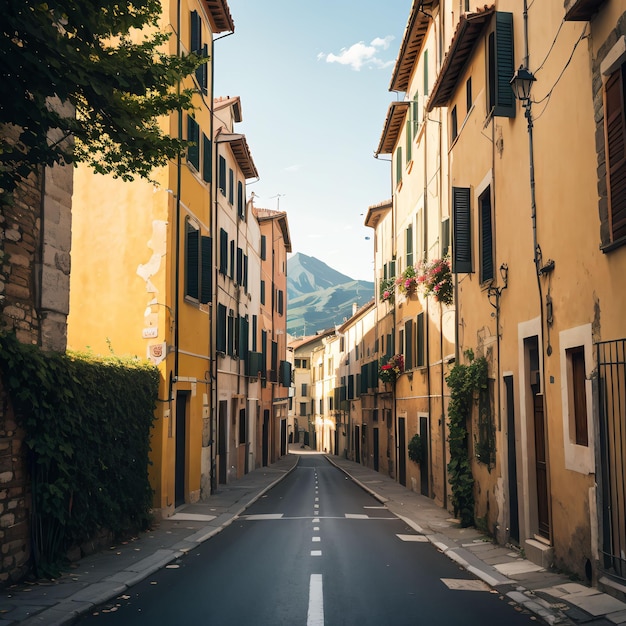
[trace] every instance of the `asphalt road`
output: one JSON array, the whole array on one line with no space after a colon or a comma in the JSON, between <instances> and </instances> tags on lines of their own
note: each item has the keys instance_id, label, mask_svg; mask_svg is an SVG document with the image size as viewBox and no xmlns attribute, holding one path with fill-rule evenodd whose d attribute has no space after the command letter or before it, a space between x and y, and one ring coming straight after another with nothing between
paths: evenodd
<instances>
[{"instance_id":1,"label":"asphalt road","mask_svg":"<svg viewBox=\"0 0 626 626\"><path fill-rule=\"evenodd\" d=\"M538 622L459 567L320 456L302 456L298 468L222 532L118 598L81 619L80 624L152 625L169 624L224 626L258 626L413 625L514 626Z\"/></svg>"}]
</instances>

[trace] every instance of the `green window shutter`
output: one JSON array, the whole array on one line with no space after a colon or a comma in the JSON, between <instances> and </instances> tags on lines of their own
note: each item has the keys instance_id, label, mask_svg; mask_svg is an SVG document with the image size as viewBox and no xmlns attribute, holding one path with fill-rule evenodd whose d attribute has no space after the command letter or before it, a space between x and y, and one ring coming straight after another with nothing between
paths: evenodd
<instances>
[{"instance_id":1,"label":"green window shutter","mask_svg":"<svg viewBox=\"0 0 626 626\"><path fill-rule=\"evenodd\" d=\"M206 304L211 301L212 293L212 239L207 236L201 236L201 287L200 302Z\"/></svg>"},{"instance_id":2,"label":"green window shutter","mask_svg":"<svg viewBox=\"0 0 626 626\"><path fill-rule=\"evenodd\" d=\"M414 138L416 137L419 129L419 92L416 91L411 102L411 115L413 127L412 133Z\"/></svg>"},{"instance_id":3,"label":"green window shutter","mask_svg":"<svg viewBox=\"0 0 626 626\"><path fill-rule=\"evenodd\" d=\"M412 139L413 141L412 132L412 123L409 119L406 122L406 159L409 163L412 159Z\"/></svg>"},{"instance_id":4,"label":"green window shutter","mask_svg":"<svg viewBox=\"0 0 626 626\"><path fill-rule=\"evenodd\" d=\"M190 144L187 149L187 159L190 164L192 164L198 172L200 168L200 136L199 127L196 121L191 116L187 116L187 139Z\"/></svg>"},{"instance_id":5,"label":"green window shutter","mask_svg":"<svg viewBox=\"0 0 626 626\"><path fill-rule=\"evenodd\" d=\"M471 223L470 202L470 188L452 187L453 249L452 272L457 273L472 273L472 268Z\"/></svg>"},{"instance_id":6,"label":"green window shutter","mask_svg":"<svg viewBox=\"0 0 626 626\"><path fill-rule=\"evenodd\" d=\"M221 194L225 196L226 194L226 161L224 156L219 156L219 162L218 183Z\"/></svg>"},{"instance_id":7,"label":"green window shutter","mask_svg":"<svg viewBox=\"0 0 626 626\"><path fill-rule=\"evenodd\" d=\"M396 276L396 261L394 258L393 260L389 262L389 278L392 278Z\"/></svg>"},{"instance_id":8,"label":"green window shutter","mask_svg":"<svg viewBox=\"0 0 626 626\"><path fill-rule=\"evenodd\" d=\"M423 76L424 80L423 89L425 95L428 95L429 91L429 61L428 50L425 50L423 57Z\"/></svg>"},{"instance_id":9,"label":"green window shutter","mask_svg":"<svg viewBox=\"0 0 626 626\"><path fill-rule=\"evenodd\" d=\"M194 10L190 14L191 23L190 36L190 49L192 52L199 53L201 50L201 19L198 12Z\"/></svg>"},{"instance_id":10,"label":"green window shutter","mask_svg":"<svg viewBox=\"0 0 626 626\"><path fill-rule=\"evenodd\" d=\"M441 228L441 253L442 257L447 256L449 252L450 242L450 218L446 218L442 221Z\"/></svg>"},{"instance_id":11,"label":"green window shutter","mask_svg":"<svg viewBox=\"0 0 626 626\"><path fill-rule=\"evenodd\" d=\"M230 261L229 268L230 266L229 276L231 280L235 280L235 266L236 260L235 245L235 241L231 239L230 244Z\"/></svg>"},{"instance_id":12,"label":"green window shutter","mask_svg":"<svg viewBox=\"0 0 626 626\"><path fill-rule=\"evenodd\" d=\"M243 260L243 283L242 283L246 292L247 292L248 284L248 255L244 255Z\"/></svg>"},{"instance_id":13,"label":"green window shutter","mask_svg":"<svg viewBox=\"0 0 626 626\"><path fill-rule=\"evenodd\" d=\"M359 390L361 395L367 393L368 389L369 376L368 373L368 365L361 365L360 384Z\"/></svg>"},{"instance_id":14,"label":"green window shutter","mask_svg":"<svg viewBox=\"0 0 626 626\"><path fill-rule=\"evenodd\" d=\"M425 364L425 316L423 312L418 314L416 322L416 343L417 347L416 362L416 367L423 367Z\"/></svg>"},{"instance_id":15,"label":"green window shutter","mask_svg":"<svg viewBox=\"0 0 626 626\"><path fill-rule=\"evenodd\" d=\"M409 370L413 368L413 320L408 320L405 324L405 369Z\"/></svg>"},{"instance_id":16,"label":"green window shutter","mask_svg":"<svg viewBox=\"0 0 626 626\"><path fill-rule=\"evenodd\" d=\"M234 201L234 171L229 167L228 176L228 202L232 205Z\"/></svg>"},{"instance_id":17,"label":"green window shutter","mask_svg":"<svg viewBox=\"0 0 626 626\"><path fill-rule=\"evenodd\" d=\"M414 262L413 257L413 230L411 223L406 230L406 267L412 266Z\"/></svg>"},{"instance_id":18,"label":"green window shutter","mask_svg":"<svg viewBox=\"0 0 626 626\"><path fill-rule=\"evenodd\" d=\"M252 350L253 352L257 352L257 343L258 321L258 316L253 314L252 319Z\"/></svg>"},{"instance_id":19,"label":"green window shutter","mask_svg":"<svg viewBox=\"0 0 626 626\"><path fill-rule=\"evenodd\" d=\"M262 368L261 370L263 378L266 378L267 362L267 331L262 330L261 335L261 344L262 364Z\"/></svg>"},{"instance_id":20,"label":"green window shutter","mask_svg":"<svg viewBox=\"0 0 626 626\"><path fill-rule=\"evenodd\" d=\"M217 318L217 335L215 339L216 350L219 352L226 353L226 323L227 311L226 306L218 303Z\"/></svg>"},{"instance_id":21,"label":"green window shutter","mask_svg":"<svg viewBox=\"0 0 626 626\"><path fill-rule=\"evenodd\" d=\"M192 225L187 219L186 221L186 232L185 255L186 259L185 268L185 295L194 299L198 299L199 279L199 230Z\"/></svg>"},{"instance_id":22,"label":"green window shutter","mask_svg":"<svg viewBox=\"0 0 626 626\"><path fill-rule=\"evenodd\" d=\"M203 133L202 138L203 147L202 154L203 152L202 169L202 177L204 181L210 183L212 179L212 143L210 139Z\"/></svg>"},{"instance_id":23,"label":"green window shutter","mask_svg":"<svg viewBox=\"0 0 626 626\"><path fill-rule=\"evenodd\" d=\"M219 270L221 274L226 275L228 268L228 233L224 229L220 229L220 251Z\"/></svg>"},{"instance_id":24,"label":"green window shutter","mask_svg":"<svg viewBox=\"0 0 626 626\"><path fill-rule=\"evenodd\" d=\"M264 305L266 301L265 286L266 285L265 280L261 280L260 291L260 303Z\"/></svg>"},{"instance_id":25,"label":"green window shutter","mask_svg":"<svg viewBox=\"0 0 626 626\"><path fill-rule=\"evenodd\" d=\"M236 253L236 281L238 285L243 285L243 252L242 248L238 247Z\"/></svg>"},{"instance_id":26,"label":"green window shutter","mask_svg":"<svg viewBox=\"0 0 626 626\"><path fill-rule=\"evenodd\" d=\"M514 73L513 26L513 14L506 12L496 12L495 49L495 94L493 116L515 117L516 105L514 94L510 82Z\"/></svg>"},{"instance_id":27,"label":"green window shutter","mask_svg":"<svg viewBox=\"0 0 626 626\"><path fill-rule=\"evenodd\" d=\"M243 188L243 184L240 180L237 183L237 209L238 215L240 219L245 219L245 204Z\"/></svg>"},{"instance_id":28,"label":"green window shutter","mask_svg":"<svg viewBox=\"0 0 626 626\"><path fill-rule=\"evenodd\" d=\"M479 203L481 230L481 246L480 250L481 254L480 263L480 282L484 282L494 279L493 241L492 222L492 217L490 197L490 189L488 188L486 192L480 196Z\"/></svg>"},{"instance_id":29,"label":"green window shutter","mask_svg":"<svg viewBox=\"0 0 626 626\"><path fill-rule=\"evenodd\" d=\"M402 147L398 146L396 150L396 185L398 185L402 180L403 163L402 160Z\"/></svg>"},{"instance_id":30,"label":"green window shutter","mask_svg":"<svg viewBox=\"0 0 626 626\"><path fill-rule=\"evenodd\" d=\"M267 249L266 242L267 244L267 239L265 235L261 235L261 258L262 260L266 260L267 256Z\"/></svg>"}]
</instances>

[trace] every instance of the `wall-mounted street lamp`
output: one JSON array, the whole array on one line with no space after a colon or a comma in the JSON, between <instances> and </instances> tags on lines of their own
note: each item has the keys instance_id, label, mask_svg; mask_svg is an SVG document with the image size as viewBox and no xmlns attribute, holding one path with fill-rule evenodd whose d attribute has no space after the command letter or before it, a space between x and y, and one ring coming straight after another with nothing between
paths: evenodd
<instances>
[{"instance_id":1,"label":"wall-mounted street lamp","mask_svg":"<svg viewBox=\"0 0 626 626\"><path fill-rule=\"evenodd\" d=\"M515 73L510 82L516 99L520 100L525 108L530 106L530 94L533 82L536 80L533 74L526 68L521 66Z\"/></svg>"}]
</instances>

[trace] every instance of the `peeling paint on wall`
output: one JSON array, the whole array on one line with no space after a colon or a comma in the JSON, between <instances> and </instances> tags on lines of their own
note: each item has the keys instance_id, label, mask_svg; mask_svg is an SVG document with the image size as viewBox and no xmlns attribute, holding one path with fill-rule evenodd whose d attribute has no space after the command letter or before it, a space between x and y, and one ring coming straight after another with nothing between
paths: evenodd
<instances>
[{"instance_id":1,"label":"peeling paint on wall","mask_svg":"<svg viewBox=\"0 0 626 626\"><path fill-rule=\"evenodd\" d=\"M161 259L166 255L166 248L167 222L163 220L153 220L152 225L152 238L147 242L148 247L152 249L153 253L147 263L139 265L136 272L146 283L146 291L149 293L157 294L158 290L154 285L150 279L159 271L161 264Z\"/></svg>"}]
</instances>

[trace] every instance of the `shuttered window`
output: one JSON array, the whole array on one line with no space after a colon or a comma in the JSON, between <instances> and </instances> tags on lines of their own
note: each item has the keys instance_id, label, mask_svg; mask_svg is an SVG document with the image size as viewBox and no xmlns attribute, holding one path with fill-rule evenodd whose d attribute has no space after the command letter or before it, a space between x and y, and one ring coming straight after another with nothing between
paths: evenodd
<instances>
[{"instance_id":1,"label":"shuttered window","mask_svg":"<svg viewBox=\"0 0 626 626\"><path fill-rule=\"evenodd\" d=\"M225 157L221 156L220 155L219 159L218 184L221 194L225 196L226 194L226 162Z\"/></svg>"},{"instance_id":2,"label":"shuttered window","mask_svg":"<svg viewBox=\"0 0 626 626\"><path fill-rule=\"evenodd\" d=\"M216 350L222 353L226 353L227 337L226 319L227 315L227 311L226 306L218 303L217 314L217 323Z\"/></svg>"},{"instance_id":3,"label":"shuttered window","mask_svg":"<svg viewBox=\"0 0 626 626\"><path fill-rule=\"evenodd\" d=\"M491 197L490 188L481 194L478 200L480 224L480 282L483 283L494 279L494 261L492 220Z\"/></svg>"},{"instance_id":4,"label":"shuttered window","mask_svg":"<svg viewBox=\"0 0 626 626\"><path fill-rule=\"evenodd\" d=\"M197 300L199 295L199 273L200 269L199 232L198 228L186 218L185 264L185 295L189 297Z\"/></svg>"},{"instance_id":5,"label":"shuttered window","mask_svg":"<svg viewBox=\"0 0 626 626\"><path fill-rule=\"evenodd\" d=\"M234 201L234 173L233 169L229 168L228 173L228 201L231 206Z\"/></svg>"},{"instance_id":6,"label":"shuttered window","mask_svg":"<svg viewBox=\"0 0 626 626\"><path fill-rule=\"evenodd\" d=\"M516 107L514 94L510 82L514 73L513 26L513 14L505 12L495 12L495 30L489 34L488 41L488 112L495 116L515 118Z\"/></svg>"},{"instance_id":7,"label":"shuttered window","mask_svg":"<svg viewBox=\"0 0 626 626\"><path fill-rule=\"evenodd\" d=\"M212 273L213 269L212 258L212 239L207 236L201 236L201 271L200 294L200 302L206 304L211 301L212 293Z\"/></svg>"},{"instance_id":8,"label":"shuttered window","mask_svg":"<svg viewBox=\"0 0 626 626\"><path fill-rule=\"evenodd\" d=\"M198 124L191 116L187 116L187 139L189 143L187 150L187 160L198 172L200 169L200 130Z\"/></svg>"},{"instance_id":9,"label":"shuttered window","mask_svg":"<svg viewBox=\"0 0 626 626\"><path fill-rule=\"evenodd\" d=\"M203 141L202 142L203 146L202 153L202 177L205 182L211 182L212 178L212 143L210 139L204 134L202 136Z\"/></svg>"},{"instance_id":10,"label":"shuttered window","mask_svg":"<svg viewBox=\"0 0 626 626\"><path fill-rule=\"evenodd\" d=\"M404 330L405 338L405 355L404 353L405 369L410 370L414 368L413 357L413 320L408 320L405 324Z\"/></svg>"},{"instance_id":11,"label":"shuttered window","mask_svg":"<svg viewBox=\"0 0 626 626\"><path fill-rule=\"evenodd\" d=\"M224 229L220 229L220 247L219 272L224 275L226 275L228 270L228 233Z\"/></svg>"},{"instance_id":12,"label":"shuttered window","mask_svg":"<svg viewBox=\"0 0 626 626\"><path fill-rule=\"evenodd\" d=\"M425 356L426 352L425 339L425 316L423 312L418 314L416 322L416 344L417 348L416 361L416 367L422 367L425 365Z\"/></svg>"},{"instance_id":13,"label":"shuttered window","mask_svg":"<svg viewBox=\"0 0 626 626\"><path fill-rule=\"evenodd\" d=\"M624 97L626 65L625 64L608 78L605 88L605 126L608 181L609 211L609 226L611 243L626 237L626 129Z\"/></svg>"},{"instance_id":14,"label":"shuttered window","mask_svg":"<svg viewBox=\"0 0 626 626\"><path fill-rule=\"evenodd\" d=\"M406 266L408 267L414 264L413 252L413 227L411 223L406 230L406 242L405 240L406 248Z\"/></svg>"},{"instance_id":15,"label":"shuttered window","mask_svg":"<svg viewBox=\"0 0 626 626\"><path fill-rule=\"evenodd\" d=\"M396 185L398 185L402 180L403 163L402 160L402 148L400 145L396 150Z\"/></svg>"},{"instance_id":16,"label":"shuttered window","mask_svg":"<svg viewBox=\"0 0 626 626\"><path fill-rule=\"evenodd\" d=\"M471 221L470 204L470 188L452 187L452 193L453 245L452 272L457 273L472 273L472 268Z\"/></svg>"},{"instance_id":17,"label":"shuttered window","mask_svg":"<svg viewBox=\"0 0 626 626\"><path fill-rule=\"evenodd\" d=\"M243 187L243 183L239 180L237 183L237 209L238 215L240 219L245 219L245 203Z\"/></svg>"}]
</instances>

